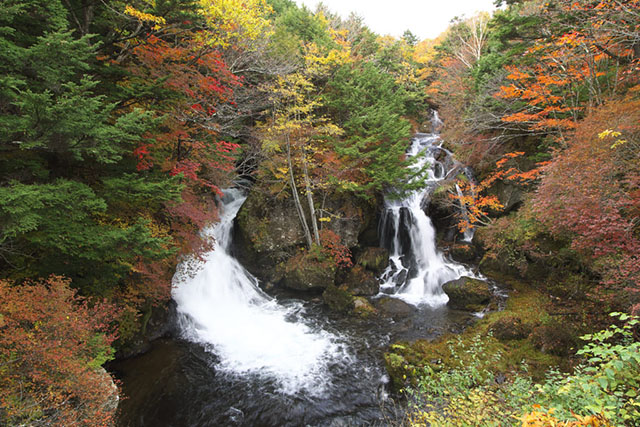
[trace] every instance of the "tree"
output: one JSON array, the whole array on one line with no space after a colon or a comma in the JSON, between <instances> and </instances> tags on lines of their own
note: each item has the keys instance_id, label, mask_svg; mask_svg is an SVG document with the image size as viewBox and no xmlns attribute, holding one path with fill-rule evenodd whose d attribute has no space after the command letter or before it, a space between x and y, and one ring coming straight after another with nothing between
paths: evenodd
<instances>
[{"instance_id":1,"label":"tree","mask_svg":"<svg viewBox=\"0 0 640 427\"><path fill-rule=\"evenodd\" d=\"M370 198L375 192L386 191L402 192L412 188L419 188L423 183L418 180L411 180L412 177L421 176L422 171L414 171L409 168L411 161L404 159L411 132L409 122L402 117L406 111L407 94L390 76L371 63L357 64L342 66L333 76L329 82L324 102L331 116L341 124L345 132L344 138L336 142L335 150L341 156L345 165L341 185L366 198Z\"/></svg>"},{"instance_id":2,"label":"tree","mask_svg":"<svg viewBox=\"0 0 640 427\"><path fill-rule=\"evenodd\" d=\"M567 149L557 155L545 169L543 178L535 198L535 208L539 217L553 234L569 237L573 248L588 257L592 262L592 268L602 276L603 287L597 293L597 297L619 304L625 309L630 308L640 288L640 243L637 220L640 209L640 194L637 190L640 179L640 144L640 101L632 96L624 100L613 100L587 116L577 127L575 135L569 139Z\"/></svg>"},{"instance_id":3,"label":"tree","mask_svg":"<svg viewBox=\"0 0 640 427\"><path fill-rule=\"evenodd\" d=\"M9 425L110 425L115 414L117 391L109 375L100 366L112 358L113 352L110 345L115 336L109 325L114 316L113 307L103 302L92 304L81 298L69 286L71 281L58 276L52 276L48 279L22 285L15 285L5 280L0 281L0 421Z\"/></svg>"},{"instance_id":4,"label":"tree","mask_svg":"<svg viewBox=\"0 0 640 427\"><path fill-rule=\"evenodd\" d=\"M278 84L274 89L276 104L272 118L265 126L265 135L263 146L267 152L278 152L285 151L286 159L286 166L278 168L281 177L287 174L289 184L299 218L309 249L315 244L321 245L313 195L313 188L310 177L309 166L313 153L321 149L314 144L314 140L324 136L339 135L342 131L325 118L316 116L315 111L320 104L314 97L314 85L300 73L295 73L279 79ZM299 198L295 169L296 163L300 164L309 213L309 218L313 232L313 237L306 219L305 213Z\"/></svg>"},{"instance_id":5,"label":"tree","mask_svg":"<svg viewBox=\"0 0 640 427\"><path fill-rule=\"evenodd\" d=\"M110 294L131 271L137 257L162 258L170 254L167 237L154 235L149 216L142 215L139 209L116 210L108 203L118 198L105 194L105 189L126 189L132 192L128 200L157 207L179 199L180 186L176 179L137 174L131 152L158 123L148 113L136 108L123 111L100 94L100 81L89 75L97 52L91 36L75 37L69 29L66 10L59 1L43 2L25 2L16 0L9 3L8 12L0 17L3 62L0 68L0 143L3 175L0 179L0 251L3 274L19 278L61 272L75 279L74 284L87 293Z\"/></svg>"}]
</instances>

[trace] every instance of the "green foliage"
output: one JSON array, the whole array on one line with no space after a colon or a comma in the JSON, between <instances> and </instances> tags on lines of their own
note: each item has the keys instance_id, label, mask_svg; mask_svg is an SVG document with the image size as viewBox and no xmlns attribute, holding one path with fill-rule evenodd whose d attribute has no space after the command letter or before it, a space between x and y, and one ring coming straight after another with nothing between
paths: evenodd
<instances>
[{"instance_id":1,"label":"green foliage","mask_svg":"<svg viewBox=\"0 0 640 427\"><path fill-rule=\"evenodd\" d=\"M404 155L408 145L410 134L410 123L402 117L406 110L405 103L408 99L406 92L396 84L393 78L371 63L364 63L357 66L345 65L334 74L328 85L325 104L334 118L342 124L345 134L343 140L336 142L336 149L339 154L351 159L351 166L366 174L366 182L360 185L356 191L364 195L383 190L395 190L399 192L423 186L421 179L410 181L413 176L420 176L421 171L412 171L409 167L410 161L405 160Z\"/></svg>"},{"instance_id":2,"label":"green foliage","mask_svg":"<svg viewBox=\"0 0 640 427\"><path fill-rule=\"evenodd\" d=\"M555 369L549 370L545 382L538 384L533 383L527 373L527 366L523 364L521 372L514 372L500 384L495 381L495 374L492 368L502 358L499 352L488 352L483 339L478 335L467 344L460 340L449 345L451 355L448 369L438 372L428 366L420 376L415 386L407 387L406 392L413 408L408 416L411 425L438 425L447 426L470 425L504 426L517 425L520 420L540 413L540 407L557 422L573 422L593 417L603 419L610 425L636 425L640 420L640 403L638 397L640 382L640 342L633 339L633 333L639 323L638 318L620 313L611 313L623 326L614 325L597 333L583 336L586 344L577 354L584 358L584 363L575 368L571 374L563 373Z\"/></svg>"},{"instance_id":3,"label":"green foliage","mask_svg":"<svg viewBox=\"0 0 640 427\"><path fill-rule=\"evenodd\" d=\"M152 236L146 221L139 219L130 224L105 221L106 202L89 187L81 183L60 179L50 184L28 185L15 182L8 186L0 188L0 215L2 226L0 245L8 249L4 257L12 265L26 269L29 274L45 275L52 273L63 273L77 278L76 286L80 286L86 292L103 294L120 282L130 270L137 257L157 259L168 255L167 239Z\"/></svg>"},{"instance_id":4,"label":"green foliage","mask_svg":"<svg viewBox=\"0 0 640 427\"><path fill-rule=\"evenodd\" d=\"M582 337L587 343L577 354L585 358L585 362L574 370L573 374L567 375L551 370L547 380L544 384L536 386L537 402L544 407L554 409L554 414L558 419L567 420L572 418L572 412L584 416L601 414L614 425L636 425L640 420L640 401L639 397L640 377L640 342L633 340L633 331L639 323L638 318L621 313L612 313L620 322L624 322L622 326L615 325L594 334L589 334Z\"/></svg>"},{"instance_id":5,"label":"green foliage","mask_svg":"<svg viewBox=\"0 0 640 427\"><path fill-rule=\"evenodd\" d=\"M525 376L519 376L513 381L501 386L495 380L495 374L490 367L500 360L500 353L487 354L482 337L477 334L468 345L460 339L449 345L453 367L447 371L436 372L428 366L423 372L415 388L411 387L406 390L413 409L409 415L410 424L414 426L425 425L452 426L470 425L509 426L514 424L514 416L518 414L523 406L527 405L533 394L530 380ZM522 366L526 373L526 365Z\"/></svg>"}]
</instances>

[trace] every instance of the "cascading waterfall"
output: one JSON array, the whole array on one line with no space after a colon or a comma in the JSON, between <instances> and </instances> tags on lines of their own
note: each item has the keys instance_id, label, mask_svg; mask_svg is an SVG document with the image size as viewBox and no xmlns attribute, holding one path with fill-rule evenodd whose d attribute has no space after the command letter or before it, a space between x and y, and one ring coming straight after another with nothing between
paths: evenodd
<instances>
[{"instance_id":1,"label":"cascading waterfall","mask_svg":"<svg viewBox=\"0 0 640 427\"><path fill-rule=\"evenodd\" d=\"M279 383L281 392L292 394L303 390L312 394L322 393L327 381L326 368L332 363L347 356L337 336L321 330L315 330L300 321L298 317L303 309L301 304L296 302L283 306L260 290L257 279L242 267L229 253L233 221L246 197L237 188L224 191L220 222L205 230L205 234L214 239L214 247L193 272L193 260L183 262L173 280L173 297L177 303L181 329L186 339L203 344L219 357L218 370L239 374L254 374L273 378Z\"/></svg>"},{"instance_id":2,"label":"cascading waterfall","mask_svg":"<svg viewBox=\"0 0 640 427\"><path fill-rule=\"evenodd\" d=\"M426 304L436 307L447 303L448 297L442 290L442 284L463 276L475 277L473 273L464 266L447 260L436 246L436 232L430 219L423 210L423 206L438 183L447 177L447 165L438 160L444 149L439 146L440 138L437 130L442 123L434 112L433 133L416 135L406 156L417 157L413 167L420 169L428 164L427 174L427 185L422 190L414 191L402 200L387 199L380 223L381 244L390 251L390 263L381 277L381 292L389 293L413 305Z\"/></svg>"}]
</instances>

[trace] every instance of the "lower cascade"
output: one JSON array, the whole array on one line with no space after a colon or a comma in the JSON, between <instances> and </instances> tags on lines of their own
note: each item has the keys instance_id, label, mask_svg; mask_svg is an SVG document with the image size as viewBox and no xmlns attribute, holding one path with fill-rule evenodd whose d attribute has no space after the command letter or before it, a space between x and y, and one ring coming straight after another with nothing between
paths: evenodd
<instances>
[{"instance_id":1,"label":"lower cascade","mask_svg":"<svg viewBox=\"0 0 640 427\"><path fill-rule=\"evenodd\" d=\"M439 182L449 177L455 168L448 170L449 153L441 147L439 134L436 132L427 134L419 134L415 136L407 153L407 157L417 157L413 167L420 169L427 165L427 185L423 189L412 192L403 199L399 200L387 199L381 219L379 233L382 245L389 250L390 258L389 265L381 277L381 290L414 305L425 304L435 307L446 304L449 298L442 290L442 285L447 282L464 276L475 277L474 273L464 266L447 260L436 246L436 231L430 219L423 210L425 204ZM436 129L440 122L436 113L432 123ZM472 237L465 234L465 239Z\"/></svg>"},{"instance_id":2,"label":"lower cascade","mask_svg":"<svg viewBox=\"0 0 640 427\"><path fill-rule=\"evenodd\" d=\"M220 358L215 369L238 374L253 374L275 378L280 386L280 391L289 394L303 390L312 394L321 393L326 386L327 376L325 372L330 364L347 356L337 336L318 328L314 329L299 318L304 314L302 303L289 301L285 307L259 289L257 280L229 253L233 221L246 197L237 189L224 190L220 222L205 230L205 234L214 240L213 250L208 252L192 273L194 260L183 262L175 275L173 283L173 297L177 303L181 330L185 338L204 345Z\"/></svg>"}]
</instances>

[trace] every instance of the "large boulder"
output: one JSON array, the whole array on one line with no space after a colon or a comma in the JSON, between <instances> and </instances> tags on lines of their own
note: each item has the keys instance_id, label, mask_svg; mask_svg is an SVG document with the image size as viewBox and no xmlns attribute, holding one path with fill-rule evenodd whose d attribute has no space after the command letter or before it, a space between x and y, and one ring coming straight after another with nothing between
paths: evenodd
<instances>
[{"instance_id":1,"label":"large boulder","mask_svg":"<svg viewBox=\"0 0 640 427\"><path fill-rule=\"evenodd\" d=\"M378 280L372 272L365 270L361 265L355 265L347 274L344 280L344 284L353 295L364 296L371 296L376 295L379 291L379 284Z\"/></svg>"},{"instance_id":2,"label":"large boulder","mask_svg":"<svg viewBox=\"0 0 640 427\"><path fill-rule=\"evenodd\" d=\"M277 282L281 277L276 266L285 262L298 253L300 248L304 248L306 243L298 215L292 197L287 193L281 193L277 196L272 195L257 183L251 190L247 199L239 211L235 221L233 253L250 272L264 282ZM376 208L372 205L354 198L330 193L322 201L322 209L318 211L323 220L323 228L330 230L340 236L342 244L349 248L354 248L367 230L375 230Z\"/></svg>"},{"instance_id":3,"label":"large boulder","mask_svg":"<svg viewBox=\"0 0 640 427\"><path fill-rule=\"evenodd\" d=\"M366 298L362 297L355 297L353 302L354 308L354 314L360 317L365 318L373 316L377 314L377 310L375 308Z\"/></svg>"},{"instance_id":4,"label":"large boulder","mask_svg":"<svg viewBox=\"0 0 640 427\"><path fill-rule=\"evenodd\" d=\"M319 259L314 253L301 252L284 263L281 283L291 289L300 291L319 290L325 289L335 283L336 268L330 260Z\"/></svg>"},{"instance_id":5,"label":"large boulder","mask_svg":"<svg viewBox=\"0 0 640 427\"><path fill-rule=\"evenodd\" d=\"M257 187L254 187L238 213L235 224L234 237L234 254L251 273L263 281L268 282L275 280L276 272L276 266L292 257L300 247L304 247L305 241L296 212L292 198L278 198L270 196Z\"/></svg>"},{"instance_id":6,"label":"large boulder","mask_svg":"<svg viewBox=\"0 0 640 427\"><path fill-rule=\"evenodd\" d=\"M494 337L501 341L515 340L527 338L532 329L527 325L522 323L522 321L519 317L511 315L505 315L491 324L490 329L492 332Z\"/></svg>"},{"instance_id":7,"label":"large boulder","mask_svg":"<svg viewBox=\"0 0 640 427\"><path fill-rule=\"evenodd\" d=\"M473 311L480 311L484 306L490 302L491 298L491 292L488 283L484 281L467 277L461 277L459 279L447 282L442 287L444 292L448 295L449 299L448 305L452 308L457 309Z\"/></svg>"},{"instance_id":8,"label":"large boulder","mask_svg":"<svg viewBox=\"0 0 640 427\"><path fill-rule=\"evenodd\" d=\"M451 258L456 261L464 263L472 263L478 259L478 252L476 247L470 243L465 242L463 243L457 243L451 244L448 248L448 252Z\"/></svg>"},{"instance_id":9,"label":"large boulder","mask_svg":"<svg viewBox=\"0 0 640 427\"><path fill-rule=\"evenodd\" d=\"M385 296L378 299L375 304L378 310L382 315L396 319L401 318L407 317L414 313L416 309L415 307L399 299Z\"/></svg>"}]
</instances>

